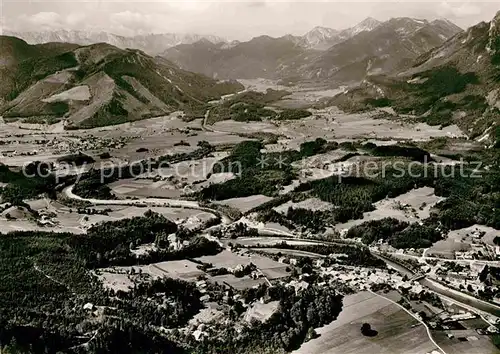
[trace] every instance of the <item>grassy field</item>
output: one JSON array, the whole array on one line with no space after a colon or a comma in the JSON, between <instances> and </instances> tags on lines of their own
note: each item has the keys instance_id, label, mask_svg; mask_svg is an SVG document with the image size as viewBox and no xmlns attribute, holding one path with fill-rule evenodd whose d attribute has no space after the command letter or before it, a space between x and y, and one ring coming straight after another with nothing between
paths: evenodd
<instances>
[{"instance_id":1,"label":"grassy field","mask_svg":"<svg viewBox=\"0 0 500 354\"><path fill-rule=\"evenodd\" d=\"M454 255L456 251L467 251L471 249L471 244L476 243L480 240L486 244L491 246L495 246L493 239L500 233L493 228L480 225L473 225L473 226L466 228L450 231L446 239L435 243L429 250L427 254L430 256L444 257L445 258L454 259Z\"/></svg>"},{"instance_id":2,"label":"grassy field","mask_svg":"<svg viewBox=\"0 0 500 354\"><path fill-rule=\"evenodd\" d=\"M196 281L199 276L205 274L205 273L197 268L197 264L187 260L180 260L174 261L161 262L148 265L135 266L131 267L117 267L100 269L98 277L106 288L117 290L128 291L130 287L133 287L133 280L138 278L140 276L148 276L152 279L166 277L188 281Z\"/></svg>"},{"instance_id":3,"label":"grassy field","mask_svg":"<svg viewBox=\"0 0 500 354\"><path fill-rule=\"evenodd\" d=\"M171 220L188 228L196 228L201 224L217 217L213 214L197 210L180 208L156 207L145 208L132 206L121 206L105 205L93 207L93 209L100 211L108 210L108 215L95 214L91 215L83 214L78 214L76 207L67 207L57 202L50 202L45 199L36 199L29 202L33 209L39 212L48 212L53 213L57 216L51 219L55 222L53 226L40 226L33 217L29 217L19 218L15 220L8 220L4 215L0 215L0 228L1 232L20 231L24 230L39 231L67 232L77 234L85 233L87 228L98 223L130 218L143 215L147 210L151 210L160 214Z\"/></svg>"},{"instance_id":4,"label":"grassy field","mask_svg":"<svg viewBox=\"0 0 500 354\"><path fill-rule=\"evenodd\" d=\"M229 206L237 209L244 213L271 200L273 198L263 195L254 195L248 197L234 198L228 199L218 202L220 204Z\"/></svg>"},{"instance_id":5,"label":"grassy field","mask_svg":"<svg viewBox=\"0 0 500 354\"><path fill-rule=\"evenodd\" d=\"M237 278L230 274L226 275L223 275L211 277L211 281L213 281L221 285L228 285L237 290L241 290L248 289L261 284L265 284L266 282L264 278L252 279L248 277Z\"/></svg>"},{"instance_id":6,"label":"grassy field","mask_svg":"<svg viewBox=\"0 0 500 354\"><path fill-rule=\"evenodd\" d=\"M385 299L367 292L363 292L344 297L343 309L337 320L317 330L319 337L304 344L294 354L335 354L340 353L349 354L368 353L373 354L377 353L384 354L405 354L428 353L436 348L428 338L425 328L398 306ZM374 337L367 337L362 335L360 331L361 325L366 322L379 333Z\"/></svg>"},{"instance_id":7,"label":"grassy field","mask_svg":"<svg viewBox=\"0 0 500 354\"><path fill-rule=\"evenodd\" d=\"M378 220L389 217L395 218L407 222L416 222L425 219L429 217L432 206L444 199L435 195L433 188L423 187L411 191L394 198L385 199L373 204L377 208L373 211L364 213L362 219L353 220L334 226L338 230L344 230L371 220Z\"/></svg>"},{"instance_id":8,"label":"grassy field","mask_svg":"<svg viewBox=\"0 0 500 354\"><path fill-rule=\"evenodd\" d=\"M310 198L296 203L291 201L290 201L272 209L276 211L285 215L290 207L297 209L305 209L315 211L323 211L328 210L334 208L333 204L326 202L324 202L317 198Z\"/></svg>"},{"instance_id":9,"label":"grassy field","mask_svg":"<svg viewBox=\"0 0 500 354\"><path fill-rule=\"evenodd\" d=\"M214 130L233 133L250 132L266 132L284 136L292 139L303 138L313 139L319 137L329 140L335 139L364 138L394 139L401 140L428 140L432 137L453 136L463 136L462 132L455 126L450 126L442 129L422 123L415 124L398 122L393 120L376 118L373 113L353 114L347 114L331 107L326 109L312 110L314 117L299 121L288 121L275 125L268 122L252 122L248 123L229 121L218 122L212 126Z\"/></svg>"}]
</instances>

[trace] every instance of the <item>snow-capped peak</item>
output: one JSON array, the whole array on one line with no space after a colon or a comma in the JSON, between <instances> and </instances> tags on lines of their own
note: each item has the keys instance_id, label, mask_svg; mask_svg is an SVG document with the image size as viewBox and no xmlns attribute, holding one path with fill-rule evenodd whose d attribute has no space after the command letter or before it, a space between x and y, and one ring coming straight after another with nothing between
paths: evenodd
<instances>
[{"instance_id":1,"label":"snow-capped peak","mask_svg":"<svg viewBox=\"0 0 500 354\"><path fill-rule=\"evenodd\" d=\"M317 26L310 31L306 33L303 37L309 44L314 45L326 40L328 40L332 38L338 34L338 31L331 28Z\"/></svg>"},{"instance_id":2,"label":"snow-capped peak","mask_svg":"<svg viewBox=\"0 0 500 354\"><path fill-rule=\"evenodd\" d=\"M369 17L359 23L355 26L351 28L351 31L352 35L355 35L362 32L367 31L371 31L381 25L381 22L373 18Z\"/></svg>"},{"instance_id":3,"label":"snow-capped peak","mask_svg":"<svg viewBox=\"0 0 500 354\"><path fill-rule=\"evenodd\" d=\"M360 33L364 32L368 32L373 30L380 26L383 23L373 18L369 17L367 18L356 25L343 31L340 33L340 37L344 40L352 37Z\"/></svg>"}]
</instances>

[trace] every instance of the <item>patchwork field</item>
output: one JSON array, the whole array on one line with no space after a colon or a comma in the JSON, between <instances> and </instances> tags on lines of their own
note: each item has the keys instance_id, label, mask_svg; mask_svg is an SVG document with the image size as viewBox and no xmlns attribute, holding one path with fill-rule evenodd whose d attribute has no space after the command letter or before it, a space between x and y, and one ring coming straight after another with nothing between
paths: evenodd
<instances>
[{"instance_id":1,"label":"patchwork field","mask_svg":"<svg viewBox=\"0 0 500 354\"><path fill-rule=\"evenodd\" d=\"M259 269L263 270L273 268L284 268L284 265L273 260L269 258L247 253L245 254L238 254L227 250L223 250L222 252L216 255L210 256L204 256L196 259L206 263L212 263L216 267L234 268L238 265L246 265L252 263L256 265Z\"/></svg>"},{"instance_id":2,"label":"patchwork field","mask_svg":"<svg viewBox=\"0 0 500 354\"><path fill-rule=\"evenodd\" d=\"M238 278L230 274L226 275L223 275L210 277L211 281L213 281L221 285L227 285L237 290L241 290L248 289L261 284L266 284L266 279L262 278L253 279L248 277Z\"/></svg>"},{"instance_id":3,"label":"patchwork field","mask_svg":"<svg viewBox=\"0 0 500 354\"><path fill-rule=\"evenodd\" d=\"M338 318L330 324L318 329L317 333L321 336L302 345L294 354L335 354L339 353L352 354L366 353L375 354L425 354L437 349L428 338L425 328L416 320L398 306L385 299L367 292L363 292L347 296L343 299L343 309ZM362 323L369 323L373 329L379 333L373 337L367 337L360 333Z\"/></svg>"},{"instance_id":4,"label":"patchwork field","mask_svg":"<svg viewBox=\"0 0 500 354\"><path fill-rule=\"evenodd\" d=\"M333 107L320 110L313 110L313 116L299 121L288 121L277 124L270 122L253 122L249 123L230 121L222 121L214 124L213 129L219 132L236 133L265 132L283 136L293 139L313 139L319 137L329 140L337 139L368 138L427 141L433 137L460 137L464 135L457 126L451 126L441 129L437 126L432 126L422 123L415 124L385 119L376 118L373 113L353 114L346 114Z\"/></svg>"},{"instance_id":5,"label":"patchwork field","mask_svg":"<svg viewBox=\"0 0 500 354\"><path fill-rule=\"evenodd\" d=\"M129 288L133 286L133 280L137 278L140 274L149 276L153 279L164 277L186 280L187 281L196 281L199 276L205 274L204 272L196 268L197 264L187 260L179 260L177 261L160 262L154 264L129 267L122 267L104 268L98 270L98 277L103 283L105 287L115 290L129 291Z\"/></svg>"},{"instance_id":6,"label":"patchwork field","mask_svg":"<svg viewBox=\"0 0 500 354\"><path fill-rule=\"evenodd\" d=\"M212 276L197 268L198 264L189 260L168 261L145 265L129 267L117 267L102 269L99 270L99 277L106 287L117 290L128 291L129 287L133 285L133 280L140 274L149 276L153 279L160 277L167 277L191 281L196 281L200 275L206 275L210 281L218 283L222 285L228 285L238 290L246 289L261 284L266 283L270 280L282 278L289 275L286 269L287 265L275 261L269 258L254 254L247 253L243 255L225 250L216 255L197 258L197 260L206 263L210 263L216 268L223 268L232 269L239 265L247 265L253 262L266 278L262 278L253 279L248 276L239 278L231 274Z\"/></svg>"},{"instance_id":7,"label":"patchwork field","mask_svg":"<svg viewBox=\"0 0 500 354\"><path fill-rule=\"evenodd\" d=\"M269 258L254 254L249 253L241 254L234 253L224 249L221 253L213 256L204 256L196 259L206 263L210 263L217 268L225 268L232 269L239 265L243 265L244 266L253 263L262 273L266 277L270 280L282 278L288 276L289 274L286 269L287 265L275 261ZM242 289L247 288L266 282L266 280L262 278L254 279L247 277L237 278L231 274L211 277L212 280L221 283L225 283L237 289Z\"/></svg>"}]
</instances>

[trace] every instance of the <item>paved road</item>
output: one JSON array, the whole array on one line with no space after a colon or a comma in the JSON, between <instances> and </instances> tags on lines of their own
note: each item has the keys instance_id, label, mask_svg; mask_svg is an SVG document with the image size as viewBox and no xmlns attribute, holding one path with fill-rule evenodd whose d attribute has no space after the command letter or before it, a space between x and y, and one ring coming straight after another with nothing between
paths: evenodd
<instances>
[{"instance_id":1,"label":"paved road","mask_svg":"<svg viewBox=\"0 0 500 354\"><path fill-rule=\"evenodd\" d=\"M176 199L154 198L143 198L132 200L127 199L123 200L112 200L88 198L81 197L73 193L74 184L64 189L63 193L67 198L89 202L93 204L104 205L130 205L145 204L152 207L156 206L167 207L193 209L207 212L221 216L221 224L228 225L234 222L226 215L217 210L201 206L198 202ZM294 234L284 231L272 228L263 228L258 231L263 234L271 234L276 236L289 237L297 237Z\"/></svg>"},{"instance_id":2,"label":"paved road","mask_svg":"<svg viewBox=\"0 0 500 354\"><path fill-rule=\"evenodd\" d=\"M210 109L208 109L205 114L202 124L202 130L211 132L220 133L226 133L228 132L220 131L216 130L208 126L207 125L206 123L210 113ZM248 91L250 89L246 88L243 90L235 93L222 96L218 103L220 103L229 98Z\"/></svg>"},{"instance_id":3,"label":"paved road","mask_svg":"<svg viewBox=\"0 0 500 354\"><path fill-rule=\"evenodd\" d=\"M112 200L88 198L81 197L73 193L74 184L63 190L63 194L68 198L83 201L89 202L93 204L104 205L130 205L145 204L152 207L155 206L179 208L194 209L220 215L223 224L229 224L232 222L230 218L216 210L206 207L200 206L198 202L185 200L176 199L154 198L143 198L131 200L127 199L123 200Z\"/></svg>"},{"instance_id":4,"label":"paved road","mask_svg":"<svg viewBox=\"0 0 500 354\"><path fill-rule=\"evenodd\" d=\"M390 254L404 258L411 258L417 260L436 260L457 263L465 263L469 264L473 263L484 264L490 264L498 266L500 266L500 261L479 260L473 259L475 260L453 259L445 259L436 257L422 256L416 256L391 252ZM424 252L428 250L429 249L425 249Z\"/></svg>"}]
</instances>

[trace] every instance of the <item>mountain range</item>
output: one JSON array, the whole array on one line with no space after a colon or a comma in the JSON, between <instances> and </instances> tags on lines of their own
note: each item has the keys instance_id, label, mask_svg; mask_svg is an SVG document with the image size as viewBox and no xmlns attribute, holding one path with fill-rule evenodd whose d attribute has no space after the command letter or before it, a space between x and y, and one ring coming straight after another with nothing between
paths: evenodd
<instances>
[{"instance_id":1,"label":"mountain range","mask_svg":"<svg viewBox=\"0 0 500 354\"><path fill-rule=\"evenodd\" d=\"M234 81L220 81L216 79L261 77L294 81L326 82L332 85L349 85L349 90L321 104L335 105L346 111L356 111L389 106L397 112L432 125L458 124L468 135L483 141L490 140L495 123L500 126L500 13L489 23L483 22L464 31L449 21L443 20L430 21L407 18L395 18L379 24L369 19L346 32L319 27L301 37L288 35L278 38L260 36L245 42L214 42L204 38L193 43L177 45L153 57L137 49L124 49L105 43L84 46L67 43L51 43L31 45L16 37L0 36L0 70L3 80L0 90L0 113L6 120L23 118L33 120L65 119L70 127L89 127L113 124L184 110L189 116L203 116L208 102L223 95L241 90L244 86ZM341 41L324 50L318 50L319 43Z\"/></svg>"},{"instance_id":2,"label":"mountain range","mask_svg":"<svg viewBox=\"0 0 500 354\"><path fill-rule=\"evenodd\" d=\"M314 28L299 39L298 44L306 48L321 50L325 50L336 44L346 40L362 32L368 32L373 30L383 23L370 17L350 28L341 31L325 27L318 26Z\"/></svg>"},{"instance_id":3,"label":"mountain range","mask_svg":"<svg viewBox=\"0 0 500 354\"><path fill-rule=\"evenodd\" d=\"M181 44L187 44L196 42L203 39L214 43L227 42L223 38L211 35L187 34L172 33L154 34L138 35L130 37L122 36L106 32L81 31L73 30L59 30L55 31L23 32L4 31L4 35L16 37L24 40L30 44L40 44L53 42L72 43L82 45L87 45L99 43L107 43L122 49L130 48L142 50L150 55L155 55L163 52L168 48Z\"/></svg>"},{"instance_id":4,"label":"mountain range","mask_svg":"<svg viewBox=\"0 0 500 354\"><path fill-rule=\"evenodd\" d=\"M324 52L302 69L302 75L308 78L327 79L342 83L359 82L369 75L399 71L419 56L442 44L448 39L462 31L459 27L448 21L438 20L431 22L409 18L394 18L377 26L372 31L363 31L333 46Z\"/></svg>"},{"instance_id":5,"label":"mountain range","mask_svg":"<svg viewBox=\"0 0 500 354\"><path fill-rule=\"evenodd\" d=\"M347 111L355 111L390 105L397 113L414 115L422 121L432 125L442 125L456 124L470 137L485 141L495 141L493 128L500 125L500 11L490 23L482 22L458 34L441 45L432 49L416 58L412 63L398 72L391 75L375 75L365 78L360 86L349 90L333 98L328 104L336 105Z\"/></svg>"},{"instance_id":6,"label":"mountain range","mask_svg":"<svg viewBox=\"0 0 500 354\"><path fill-rule=\"evenodd\" d=\"M59 43L51 43L39 45L30 45L16 37L0 36L0 73L3 79L0 91L0 113L6 120L24 118L37 122L64 118L69 127L93 127L121 123L170 113L177 110L183 110L188 114L203 114L208 101L219 98L223 95L243 89L242 85L236 82L220 82L202 75L184 71L166 59L158 57L154 58L137 49L121 49L109 44L101 43L87 46Z\"/></svg>"},{"instance_id":7,"label":"mountain range","mask_svg":"<svg viewBox=\"0 0 500 354\"><path fill-rule=\"evenodd\" d=\"M162 55L187 70L202 73L208 76L220 78L255 78L260 77L274 79L298 78L321 80L328 80L341 84L361 81L366 76L375 73L387 73L399 70L422 54L439 45L462 30L451 22L444 20L429 21L406 18L395 18L382 23L376 20L369 18L352 28L342 31L318 27L301 37L287 36L276 38L265 36L256 37L247 42L237 43L229 47L204 40L196 43L184 44L167 49ZM317 50L326 46L328 50Z\"/></svg>"},{"instance_id":8,"label":"mountain range","mask_svg":"<svg viewBox=\"0 0 500 354\"><path fill-rule=\"evenodd\" d=\"M98 32L92 31L66 30L60 30L53 31L23 32L4 30L3 34L9 36L16 37L24 40L29 44L40 44L56 42L59 43L72 43L82 45L88 45L98 43L107 43L122 49L130 48L139 49L152 56L162 53L169 48L183 44L191 44L200 41L205 40L215 44L220 43L222 48L228 48L241 43L238 41L228 41L221 37L210 35L172 33L152 34L129 36L122 36L107 32L102 31ZM303 36L287 36L289 39L306 48L323 50L358 33L371 30L378 26L380 22L372 18L368 18L355 26L342 31L324 27L316 27Z\"/></svg>"}]
</instances>

